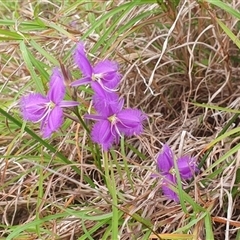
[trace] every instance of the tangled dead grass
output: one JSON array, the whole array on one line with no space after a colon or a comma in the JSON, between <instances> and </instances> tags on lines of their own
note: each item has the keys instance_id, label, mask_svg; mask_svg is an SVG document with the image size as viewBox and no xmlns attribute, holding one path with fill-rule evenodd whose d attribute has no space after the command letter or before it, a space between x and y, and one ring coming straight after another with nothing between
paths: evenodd
<instances>
[{"instance_id":1,"label":"tangled dead grass","mask_svg":"<svg viewBox=\"0 0 240 240\"><path fill-rule=\"evenodd\" d=\"M131 217L135 212L152 222L157 233L171 233L184 226L188 216L182 211L181 206L166 199L161 193L159 184L149 176L155 171L155 157L163 143L169 143L177 156L184 154L195 155L200 161L202 152L223 128L233 114L227 112L196 106L193 102L212 104L233 109L239 109L239 62L235 61L239 56L239 50L219 27L215 20L215 14L222 18L227 26L237 35L237 20L220 10L207 9L195 1L181 1L177 12L172 11L170 4L168 11L160 14L153 14L143 21L137 22L124 36L120 36L104 57L111 57L119 62L123 76L121 87L119 91L124 98L127 106L140 108L149 115L143 136L126 141L148 157L143 161L130 149L123 157L116 147L117 160L120 166L124 157L128 163L131 174L132 186L125 172L116 173L116 186L122 197L119 206L126 214L119 232L120 239L142 239L142 223L133 224ZM73 172L70 166L65 166L53 157L49 159L44 157L45 147L36 152L37 144L30 145L29 136L23 133L19 139L14 132L1 133L1 155L5 155L0 162L0 181L1 185L0 198L0 216L2 225L17 225L29 222L35 219L37 213L40 218L51 214L58 213L68 206L78 211L91 207L107 212L111 212L111 203L109 193L101 178L101 174L94 164L91 156L84 146L88 141L81 126L73 122L64 136L54 139L52 143L70 159L75 161L84 174L91 177L97 187L93 188ZM230 149L240 141L237 135L234 139L225 139L214 147L201 172L192 183L184 183L184 186L191 189L189 194L202 206L210 209L214 229L215 239L234 239L240 225L239 212L240 198L232 199L231 192L234 182L234 177L239 166L239 152L234 156L230 156L227 163L221 163L218 168L225 167L224 171L215 179L209 178L205 170ZM22 59L18 42L0 42L1 60L1 79L3 93L1 101L10 103L9 112L17 112L16 107L18 90L29 84L31 77ZM74 14L66 27L71 34L72 39L52 30L31 33L49 53L61 56L63 52L72 50L74 40L78 39L90 26L87 22L82 21L83 11ZM75 239L83 234L82 222L73 216L59 222L51 221L44 227L53 233L47 232L43 239ZM140 13L158 8L157 4L134 7L129 14L118 23L120 27L125 21L135 17ZM45 11L44 17L60 24L59 8L55 5L52 12ZM18 9L21 19L28 19L34 13L27 3ZM192 228L198 239L205 239L202 221ZM98 40L98 34L92 34L86 41L89 48ZM42 56L29 46L35 57L42 62L46 61ZM39 175L41 175L43 198L39 199ZM92 238L100 239L104 231L104 226ZM85 227L89 230L95 223L86 220ZM0 236L6 236L6 229L0 227ZM76 68L69 59L66 63L70 69ZM199 182L203 179L207 179L207 188ZM240 4L235 1L232 6L238 10ZM14 129L20 134L20 129L10 125L9 129ZM41 158L36 158L39 151L43 154ZM35 125L31 125L32 129L38 130ZM0 125L9 124L6 120ZM29 145L22 145L28 140ZM111 18L107 24L111 25ZM97 55L92 58L98 60ZM32 156L32 162L28 156ZM81 92L78 96L83 97Z\"/></svg>"}]
</instances>

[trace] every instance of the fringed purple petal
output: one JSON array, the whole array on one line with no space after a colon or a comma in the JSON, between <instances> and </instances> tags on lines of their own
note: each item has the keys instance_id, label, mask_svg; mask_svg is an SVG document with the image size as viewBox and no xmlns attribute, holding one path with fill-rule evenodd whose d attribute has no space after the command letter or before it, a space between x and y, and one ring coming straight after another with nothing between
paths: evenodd
<instances>
[{"instance_id":1,"label":"fringed purple petal","mask_svg":"<svg viewBox=\"0 0 240 240\"><path fill-rule=\"evenodd\" d=\"M128 136L137 135L141 134L143 130L143 124L142 122L147 118L145 114L141 111L137 109L127 109L120 111L116 116L119 121L120 122L117 122L118 129L123 133Z\"/></svg>"},{"instance_id":2,"label":"fringed purple petal","mask_svg":"<svg viewBox=\"0 0 240 240\"><path fill-rule=\"evenodd\" d=\"M108 150L112 145L114 142L114 136L111 131L111 125L109 121L107 120L104 120L97 122L93 127L91 134L92 140L97 143L101 145L104 150Z\"/></svg>"},{"instance_id":3,"label":"fringed purple petal","mask_svg":"<svg viewBox=\"0 0 240 240\"><path fill-rule=\"evenodd\" d=\"M117 72L118 70L118 64L116 62L107 60L106 60L99 62L94 68L94 74L99 74L113 72Z\"/></svg>"},{"instance_id":4,"label":"fringed purple petal","mask_svg":"<svg viewBox=\"0 0 240 240\"><path fill-rule=\"evenodd\" d=\"M176 179L173 175L169 174L165 174L167 175L164 175L164 177L162 185L162 189L163 193L168 199L173 200L176 202L179 202L179 198L177 194L172 190L170 188L171 185L176 186Z\"/></svg>"},{"instance_id":5,"label":"fringed purple petal","mask_svg":"<svg viewBox=\"0 0 240 240\"><path fill-rule=\"evenodd\" d=\"M49 91L47 95L48 99L52 101L52 102L56 104L60 103L63 99L65 94L65 90L66 88L64 84L64 80L62 75L59 69L55 68L54 70L53 68L53 73L51 77L50 84L50 86Z\"/></svg>"},{"instance_id":6,"label":"fringed purple petal","mask_svg":"<svg viewBox=\"0 0 240 240\"><path fill-rule=\"evenodd\" d=\"M35 122L39 121L43 117L46 112L48 108L47 105L49 101L48 100L46 97L38 93L34 93L30 94L21 98L20 102L20 106L22 114L24 119L30 121Z\"/></svg>"},{"instance_id":7,"label":"fringed purple petal","mask_svg":"<svg viewBox=\"0 0 240 240\"><path fill-rule=\"evenodd\" d=\"M103 115L107 117L114 114L115 113L120 110L119 107L119 97L117 93L113 92L108 92L103 89L97 82L93 82L91 86L95 93L93 96L93 103L94 107L98 113Z\"/></svg>"},{"instance_id":8,"label":"fringed purple petal","mask_svg":"<svg viewBox=\"0 0 240 240\"><path fill-rule=\"evenodd\" d=\"M121 76L119 72L118 71L118 65L116 62L107 60L106 60L99 62L93 69L94 74L101 75L101 80L104 86L105 86L110 89L113 89L117 87L121 79Z\"/></svg>"},{"instance_id":9,"label":"fringed purple petal","mask_svg":"<svg viewBox=\"0 0 240 240\"><path fill-rule=\"evenodd\" d=\"M159 171L163 173L168 173L173 166L174 166L173 157L173 153L169 146L166 143L163 147L162 152L158 155L157 162L157 166Z\"/></svg>"},{"instance_id":10,"label":"fringed purple petal","mask_svg":"<svg viewBox=\"0 0 240 240\"><path fill-rule=\"evenodd\" d=\"M197 159L186 156L183 156L178 159L177 163L180 175L182 179L188 179L192 178L195 172L197 172L196 160Z\"/></svg>"},{"instance_id":11,"label":"fringed purple petal","mask_svg":"<svg viewBox=\"0 0 240 240\"><path fill-rule=\"evenodd\" d=\"M105 117L101 115L89 114L85 114L84 117L86 119L97 121L103 120L107 120L106 119Z\"/></svg>"},{"instance_id":12,"label":"fringed purple petal","mask_svg":"<svg viewBox=\"0 0 240 240\"><path fill-rule=\"evenodd\" d=\"M45 138L49 138L53 132L54 132L62 125L63 121L63 112L61 108L57 106L55 106L50 113L47 119L46 120L44 126L43 124L41 131L42 129L43 137Z\"/></svg>"},{"instance_id":13,"label":"fringed purple petal","mask_svg":"<svg viewBox=\"0 0 240 240\"><path fill-rule=\"evenodd\" d=\"M90 84L92 81L90 77L86 77L82 78L71 83L70 85L73 87L77 87L78 86Z\"/></svg>"},{"instance_id":14,"label":"fringed purple petal","mask_svg":"<svg viewBox=\"0 0 240 240\"><path fill-rule=\"evenodd\" d=\"M75 62L78 66L82 72L84 76L89 77L91 78L92 74L92 67L88 59L87 58L85 51L84 44L81 42L80 41L77 45L74 55L74 58Z\"/></svg>"}]
</instances>

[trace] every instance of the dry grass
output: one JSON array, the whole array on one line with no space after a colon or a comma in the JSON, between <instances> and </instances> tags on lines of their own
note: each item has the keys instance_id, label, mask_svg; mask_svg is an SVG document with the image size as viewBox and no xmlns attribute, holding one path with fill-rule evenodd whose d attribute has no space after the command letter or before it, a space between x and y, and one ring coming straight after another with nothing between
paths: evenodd
<instances>
[{"instance_id":1,"label":"dry grass","mask_svg":"<svg viewBox=\"0 0 240 240\"><path fill-rule=\"evenodd\" d=\"M150 15L146 20L137 22L128 32L118 37L116 42L102 56L119 61L123 78L119 92L125 97L127 106L140 108L148 114L149 118L145 126L145 133L139 137L126 141L147 157L144 161L129 148L125 155L116 147L116 160L122 171L116 170L115 178L117 189L121 197L118 207L125 213L118 233L121 239L141 239L143 226L140 222L134 221L132 216L136 213L153 224L155 232L163 234L173 232L186 225L190 218L183 211L180 205L166 199L160 192L160 184L149 176L155 171L155 157L161 148L161 143L168 143L178 157L183 154L196 155L200 161L205 148L218 134L234 114L213 109L196 106L193 102L204 103L234 109L239 109L239 60L239 50L219 27L213 17L216 13L239 38L237 20L220 10L207 9L195 1L181 1L177 13L170 6L167 12ZM111 197L91 154L84 146L89 142L85 131L80 124L69 122L60 135L52 139L51 143L69 159L74 161L77 167L97 185L93 188L73 171L70 166L62 163L44 147L33 141L27 134L1 116L0 151L1 155L0 164L0 236L6 237L8 229L3 226L14 226L33 221L37 214L39 218L63 212L66 207L79 211L86 209L97 209L107 213L111 212ZM239 142L239 135L232 138L226 138L214 147L199 174L192 183L184 183L184 188L191 189L189 193L198 204L210 210L215 239L235 239L240 224L239 213L240 199L232 196L231 192L240 162L239 151L216 166L222 170L214 178L211 174L217 169L206 170L222 156ZM67 17L55 3L45 2L40 17L47 21L53 22L68 30L68 36L53 29L31 31L31 37L48 52L58 59L63 57L89 28L89 14L84 13L84 5L81 5ZM11 115L18 116L17 102L20 96L33 89L29 86L31 76L23 60L18 41L0 41L0 64L1 102ZM81 219L72 216L56 221L50 220L44 224L45 232L40 239L76 239L84 233ZM159 8L157 3L135 7L119 23L119 27L143 12ZM23 1L17 11L19 15L19 22L33 18L33 2ZM205 239L204 221L200 220L188 233L197 235L196 239ZM28 47L37 59L51 68L53 64L39 53L26 41ZM85 41L89 50L98 40L99 34L93 33ZM70 57L63 63L77 75L77 70ZM94 3L96 10L91 11L99 18L106 13L99 10L98 3ZM104 225L91 237L100 239L105 230ZM131 181L124 170L123 159L127 162L131 177ZM93 61L97 61L101 54L100 49L92 55ZM91 221L85 221L85 229L90 229L95 223ZM239 10L239 4L235 0L231 7ZM29 239L39 239L36 234L28 234ZM39 131L37 125L27 124L34 130ZM5 9L6 16L11 19L11 12ZM87 93L79 92L79 98L84 98ZM193 212L192 206L187 206L189 213ZM108 4L107 9L113 8L114 3ZM114 1L119 5L125 1ZM10 29L3 25L1 29ZM43 82L47 84L46 79L42 78ZM111 27L111 19L107 23ZM40 199L39 191L43 193Z\"/></svg>"}]
</instances>

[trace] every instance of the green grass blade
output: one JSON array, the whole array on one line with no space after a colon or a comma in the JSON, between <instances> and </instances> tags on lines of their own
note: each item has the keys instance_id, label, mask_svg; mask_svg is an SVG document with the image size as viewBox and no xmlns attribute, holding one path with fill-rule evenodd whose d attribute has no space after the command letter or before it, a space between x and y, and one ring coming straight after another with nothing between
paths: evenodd
<instances>
[{"instance_id":1,"label":"green grass blade","mask_svg":"<svg viewBox=\"0 0 240 240\"><path fill-rule=\"evenodd\" d=\"M63 209L62 208L63 212L54 214L55 215L49 215L40 219L35 220L30 222L23 225L18 225L17 227L11 228L13 229L6 239L7 240L11 240L16 237L22 232L26 231L30 229L34 229L36 225L46 224L46 222L48 222L52 220L57 220L61 218L65 218L70 215L78 217L79 219L88 220L98 221L102 219L108 219L112 217L112 214L110 213L94 216L91 216L92 210L86 210L76 211L68 209ZM86 213L90 212L89 213L89 214Z\"/></svg>"},{"instance_id":2,"label":"green grass blade","mask_svg":"<svg viewBox=\"0 0 240 240\"><path fill-rule=\"evenodd\" d=\"M221 21L221 20L217 19L216 20L220 26L225 32L229 37L238 47L240 50L240 41L237 36L236 37L232 31Z\"/></svg>"},{"instance_id":3,"label":"green grass blade","mask_svg":"<svg viewBox=\"0 0 240 240\"><path fill-rule=\"evenodd\" d=\"M226 3L222 2L224 1L216 0L204 0L207 2L216 6L229 13L233 16L234 16L239 19L240 19L240 15L239 11L237 11L231 7Z\"/></svg>"},{"instance_id":4,"label":"green grass blade","mask_svg":"<svg viewBox=\"0 0 240 240\"><path fill-rule=\"evenodd\" d=\"M49 75L46 71L45 69L47 68L48 69L49 67L43 63L38 60L34 58L33 54L29 51L28 50L28 55L31 62L36 69L40 74L40 76L44 78L46 82L49 82Z\"/></svg>"},{"instance_id":5,"label":"green grass blade","mask_svg":"<svg viewBox=\"0 0 240 240\"><path fill-rule=\"evenodd\" d=\"M113 214L112 219L111 230L112 238L114 239L118 239L118 211L119 211L117 207L118 203L116 188L113 166L112 167L111 159L109 162L108 153L107 151L104 151L104 160L103 158L104 164L105 176L108 189L110 194L111 194L112 200L112 212ZM109 174L109 170L111 174L110 176ZM110 165L110 170L109 168Z\"/></svg>"},{"instance_id":6,"label":"green grass blade","mask_svg":"<svg viewBox=\"0 0 240 240\"><path fill-rule=\"evenodd\" d=\"M198 223L200 221L206 217L207 213L206 211L204 212L203 212L199 214L198 218L192 220L187 224L180 228L179 228L175 231L173 232L176 233L182 233L183 231L187 231L192 227Z\"/></svg>"},{"instance_id":7,"label":"green grass blade","mask_svg":"<svg viewBox=\"0 0 240 240\"><path fill-rule=\"evenodd\" d=\"M118 237L118 231L119 213L118 215L119 209L117 208L118 204L118 196L115 178L114 170L113 165L111 160L110 163L111 178L112 192L112 202L113 206L112 211L113 211L112 224L111 228L112 230L112 235L113 239L117 239Z\"/></svg>"},{"instance_id":8,"label":"green grass blade","mask_svg":"<svg viewBox=\"0 0 240 240\"><path fill-rule=\"evenodd\" d=\"M233 188L232 189L232 193L231 193L233 198L234 200L239 193L240 195L238 188L239 190L240 180L240 168L238 168L236 172L236 175Z\"/></svg>"},{"instance_id":9,"label":"green grass blade","mask_svg":"<svg viewBox=\"0 0 240 240\"><path fill-rule=\"evenodd\" d=\"M206 217L204 219L205 225L206 239L209 239L210 240L210 239L214 240L214 235L212 229L212 223L210 214L207 212Z\"/></svg>"},{"instance_id":10,"label":"green grass blade","mask_svg":"<svg viewBox=\"0 0 240 240\"><path fill-rule=\"evenodd\" d=\"M127 178L130 184L132 189L134 189L134 185L131 177L131 172L129 168L129 165L127 161L125 149L125 142L123 136L121 139L121 153L123 157L124 171L126 172L127 176Z\"/></svg>"},{"instance_id":11,"label":"green grass blade","mask_svg":"<svg viewBox=\"0 0 240 240\"><path fill-rule=\"evenodd\" d=\"M66 213L57 213L53 215L49 215L43 218L32 221L23 225L19 225L15 227L11 227L12 231L6 238L6 240L12 240L16 238L17 240L19 235L19 234L25 231L27 231L31 229L35 229L36 224L37 225L41 226L39 225L46 223L48 221L54 220L60 218L66 217Z\"/></svg>"},{"instance_id":12,"label":"green grass blade","mask_svg":"<svg viewBox=\"0 0 240 240\"><path fill-rule=\"evenodd\" d=\"M24 42L25 41L21 41L20 45L20 49L24 60L29 71L35 83L36 89L38 93L44 94L44 87L42 82L38 77L35 72L34 68L32 64L31 57L29 55L29 51L26 46Z\"/></svg>"},{"instance_id":13,"label":"green grass blade","mask_svg":"<svg viewBox=\"0 0 240 240\"><path fill-rule=\"evenodd\" d=\"M218 137L208 144L207 148L209 149L213 146L215 145L222 140L223 140L228 137L236 133L239 133L240 131L240 127L236 127L238 128L231 129L231 130L226 132Z\"/></svg>"},{"instance_id":14,"label":"green grass blade","mask_svg":"<svg viewBox=\"0 0 240 240\"><path fill-rule=\"evenodd\" d=\"M70 33L64 29L64 28L52 22L46 22L46 25L51 28L54 29L59 32L66 36L70 39L74 41L75 42L79 41L75 38L75 36Z\"/></svg>"},{"instance_id":15,"label":"green grass blade","mask_svg":"<svg viewBox=\"0 0 240 240\"><path fill-rule=\"evenodd\" d=\"M61 9L59 12L59 14L62 14L67 15L71 13L71 12L76 10L78 7L79 6L83 4L84 3L86 3L86 0L79 0L77 1L73 1L71 5L67 6L66 7Z\"/></svg>"},{"instance_id":16,"label":"green grass blade","mask_svg":"<svg viewBox=\"0 0 240 240\"><path fill-rule=\"evenodd\" d=\"M225 160L229 157L233 155L235 153L240 149L240 144L238 144L232 148L222 156L210 166L204 171L207 172L207 173L212 170L212 169L216 167Z\"/></svg>"},{"instance_id":17,"label":"green grass blade","mask_svg":"<svg viewBox=\"0 0 240 240\"><path fill-rule=\"evenodd\" d=\"M83 229L85 233L85 234L78 238L78 240L88 240L90 239L89 236L93 235L95 232L101 228L111 220L109 219L105 219L97 221L97 223L91 228L87 230L86 228L84 229L83 227Z\"/></svg>"},{"instance_id":18,"label":"green grass blade","mask_svg":"<svg viewBox=\"0 0 240 240\"><path fill-rule=\"evenodd\" d=\"M234 240L240 240L240 228L237 232L236 239Z\"/></svg>"},{"instance_id":19,"label":"green grass blade","mask_svg":"<svg viewBox=\"0 0 240 240\"><path fill-rule=\"evenodd\" d=\"M25 39L25 36L22 35L15 32L12 32L8 30L0 29L0 37L5 38L9 40L21 40Z\"/></svg>"},{"instance_id":20,"label":"green grass blade","mask_svg":"<svg viewBox=\"0 0 240 240\"><path fill-rule=\"evenodd\" d=\"M105 45L102 51L102 54L104 54L111 45L112 47L115 41L116 43L116 39L120 36L124 34L124 38L125 38L133 32L137 30L136 29L141 27L141 25L135 26L133 25L135 24L141 20L144 21L144 18L146 18L154 13L154 11L147 11L149 12L145 12L135 17L128 22L122 26L118 28L116 28L117 22L118 24L119 19L117 19L107 31L106 31L95 45L93 49L94 50L100 47L101 44ZM128 13L131 9L132 8L127 8L124 12L124 14L128 14ZM102 43L106 40L107 40L104 44ZM109 38L110 34L112 36ZM116 32L112 31L115 30L116 30ZM133 29L130 28L134 27L133 28ZM100 40L102 39L103 41Z\"/></svg>"},{"instance_id":21,"label":"green grass blade","mask_svg":"<svg viewBox=\"0 0 240 240\"><path fill-rule=\"evenodd\" d=\"M196 106L204 108L207 108L216 110L221 111L232 113L239 113L240 115L240 110L227 108L226 107L222 107L209 104L201 103L194 102L192 103L195 107Z\"/></svg>"},{"instance_id":22,"label":"green grass blade","mask_svg":"<svg viewBox=\"0 0 240 240\"><path fill-rule=\"evenodd\" d=\"M54 57L53 56L53 55L49 53L40 46L36 41L32 40L31 39L30 43L33 47L47 59L53 64L56 66L60 65L59 64L58 60Z\"/></svg>"}]
</instances>

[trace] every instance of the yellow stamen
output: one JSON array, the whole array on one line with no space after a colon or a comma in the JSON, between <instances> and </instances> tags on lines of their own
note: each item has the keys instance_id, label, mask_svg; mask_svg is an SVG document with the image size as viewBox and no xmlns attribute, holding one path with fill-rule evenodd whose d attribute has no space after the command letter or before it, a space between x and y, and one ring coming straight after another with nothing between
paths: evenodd
<instances>
[{"instance_id":1,"label":"yellow stamen","mask_svg":"<svg viewBox=\"0 0 240 240\"><path fill-rule=\"evenodd\" d=\"M176 171L174 167L172 167L169 171L170 174L175 175L176 173Z\"/></svg>"},{"instance_id":2,"label":"yellow stamen","mask_svg":"<svg viewBox=\"0 0 240 240\"><path fill-rule=\"evenodd\" d=\"M117 120L115 113L114 115L113 115L109 117L108 116L108 120L112 123L110 124L116 124Z\"/></svg>"},{"instance_id":3,"label":"yellow stamen","mask_svg":"<svg viewBox=\"0 0 240 240\"><path fill-rule=\"evenodd\" d=\"M49 105L49 109L52 109L50 110L54 109L54 108L56 105L54 102L50 101L48 107Z\"/></svg>"}]
</instances>

